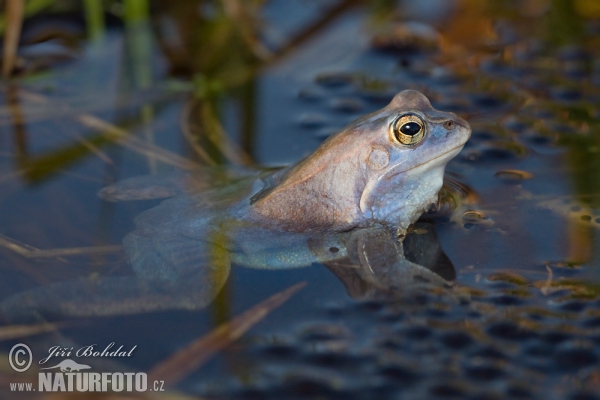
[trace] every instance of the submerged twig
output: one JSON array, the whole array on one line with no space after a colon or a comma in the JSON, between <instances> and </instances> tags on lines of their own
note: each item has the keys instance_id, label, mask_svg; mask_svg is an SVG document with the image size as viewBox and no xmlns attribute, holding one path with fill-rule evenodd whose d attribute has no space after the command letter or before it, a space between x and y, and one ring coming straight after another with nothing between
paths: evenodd
<instances>
[{"instance_id":1,"label":"submerged twig","mask_svg":"<svg viewBox=\"0 0 600 400\"><path fill-rule=\"evenodd\" d=\"M261 43L252 27L252 25L247 22L251 20L248 9L251 2L236 0L221 0L226 14L233 21L237 22L235 25L239 32L242 39L257 58L264 60L270 59L273 55L271 51Z\"/></svg>"},{"instance_id":2,"label":"submerged twig","mask_svg":"<svg viewBox=\"0 0 600 400\"><path fill-rule=\"evenodd\" d=\"M39 323L41 324L23 325L14 325L4 326L0 327L0 341L9 340L31 336L40 334L41 333L52 332L57 330L65 324L61 324Z\"/></svg>"},{"instance_id":3,"label":"submerged twig","mask_svg":"<svg viewBox=\"0 0 600 400\"><path fill-rule=\"evenodd\" d=\"M84 113L73 116L76 120L86 127L103 132L107 139L122 145L138 153L146 156L150 156L167 164L183 169L194 169L200 167L200 164L172 152L140 139L132 135L127 131L117 126L99 118L89 114ZM49 103L49 99L41 95L29 92L20 91L20 95L30 101L38 103Z\"/></svg>"},{"instance_id":4,"label":"submerged twig","mask_svg":"<svg viewBox=\"0 0 600 400\"><path fill-rule=\"evenodd\" d=\"M289 288L270 297L215 329L174 354L154 367L148 374L148 380L163 380L170 386L174 385L183 379L191 372L196 369L212 356L239 338L249 329L275 309L280 306L293 295L305 286L307 282L301 282Z\"/></svg>"},{"instance_id":5,"label":"submerged twig","mask_svg":"<svg viewBox=\"0 0 600 400\"><path fill-rule=\"evenodd\" d=\"M26 258L58 258L66 256L85 255L92 255L112 253L122 251L122 245L114 245L90 247L77 247L69 248L47 249L39 249L29 245L21 243L15 240L0 234L0 246L10 250Z\"/></svg>"},{"instance_id":6,"label":"submerged twig","mask_svg":"<svg viewBox=\"0 0 600 400\"><path fill-rule=\"evenodd\" d=\"M218 164L206 151L197 141L197 136L192 130L189 121L193 107L194 102L188 101L185 105L183 110L180 116L180 125L182 132L183 136L187 141L193 151L205 162L209 165L214 166Z\"/></svg>"},{"instance_id":7,"label":"submerged twig","mask_svg":"<svg viewBox=\"0 0 600 400\"><path fill-rule=\"evenodd\" d=\"M24 12L24 0L7 0L6 5L7 23L4 41L2 75L5 79L9 77L13 69L16 62L16 56L23 18Z\"/></svg>"},{"instance_id":8,"label":"submerged twig","mask_svg":"<svg viewBox=\"0 0 600 400\"><path fill-rule=\"evenodd\" d=\"M72 135L74 139L105 163L112 166L114 163L110 157L97 146L82 135L76 132Z\"/></svg>"},{"instance_id":9,"label":"submerged twig","mask_svg":"<svg viewBox=\"0 0 600 400\"><path fill-rule=\"evenodd\" d=\"M187 102L182 112L180 123L184 138L188 141L194 151L206 162L210 165L216 165L217 163L198 143L201 134L204 136L216 147L229 162L240 165L249 165L253 164L251 157L229 139L222 125L214 115L208 104L201 100L193 99ZM198 133L198 129L194 129L191 122L194 112L200 116L204 129Z\"/></svg>"},{"instance_id":10,"label":"submerged twig","mask_svg":"<svg viewBox=\"0 0 600 400\"><path fill-rule=\"evenodd\" d=\"M251 165L253 162L251 157L229 139L222 125L210 108L210 106L207 102L206 104L201 104L201 116L205 121L208 139L212 141L215 146L219 147L227 159L232 162L243 165Z\"/></svg>"},{"instance_id":11,"label":"submerged twig","mask_svg":"<svg viewBox=\"0 0 600 400\"><path fill-rule=\"evenodd\" d=\"M257 76L260 72L279 62L290 54L299 47L331 24L331 22L338 18L352 7L360 3L358 0L342 0L322 14L320 18L294 36L281 47L271 52L269 57L263 58L261 63L255 66L249 68L243 73L239 73L236 79L230 79L231 86L239 86L253 77Z\"/></svg>"},{"instance_id":12,"label":"submerged twig","mask_svg":"<svg viewBox=\"0 0 600 400\"><path fill-rule=\"evenodd\" d=\"M129 134L129 132L92 115L82 114L75 118L86 127L98 130L103 131L107 134L107 138L143 155L151 156L158 160L182 169L194 169L201 166L195 162L152 144L148 143Z\"/></svg>"}]
</instances>

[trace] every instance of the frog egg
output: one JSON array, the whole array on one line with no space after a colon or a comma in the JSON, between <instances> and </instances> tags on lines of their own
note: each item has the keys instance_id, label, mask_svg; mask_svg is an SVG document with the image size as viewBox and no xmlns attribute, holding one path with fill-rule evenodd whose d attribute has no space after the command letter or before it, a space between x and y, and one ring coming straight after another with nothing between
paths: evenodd
<instances>
[{"instance_id":1,"label":"frog egg","mask_svg":"<svg viewBox=\"0 0 600 400\"><path fill-rule=\"evenodd\" d=\"M524 180L528 180L533 178L533 174L525 171L512 169L508 169L506 170L502 170L497 172L494 176L502 181L506 183L519 183Z\"/></svg>"},{"instance_id":2,"label":"frog egg","mask_svg":"<svg viewBox=\"0 0 600 400\"><path fill-rule=\"evenodd\" d=\"M346 86L350 84L354 81L354 77L352 74L345 72L328 72L319 74L315 78L315 82L319 85L326 88L334 88Z\"/></svg>"},{"instance_id":3,"label":"frog egg","mask_svg":"<svg viewBox=\"0 0 600 400\"><path fill-rule=\"evenodd\" d=\"M487 228L493 227L495 223L485 212L478 210L468 210L463 213L462 218L463 228L470 229L475 226L479 226Z\"/></svg>"},{"instance_id":4,"label":"frog egg","mask_svg":"<svg viewBox=\"0 0 600 400\"><path fill-rule=\"evenodd\" d=\"M548 209L558 214L566 217L573 221L583 224L589 224L594 223L599 226L600 222L600 217L596 217L600 211L581 204L574 200L567 198L565 199L558 199L548 200L540 203L540 207Z\"/></svg>"},{"instance_id":5,"label":"frog egg","mask_svg":"<svg viewBox=\"0 0 600 400\"><path fill-rule=\"evenodd\" d=\"M510 161L514 161L528 157L528 152L527 148L518 142L510 141L491 141L471 149L462 156L463 160L478 163L502 163Z\"/></svg>"},{"instance_id":6,"label":"frog egg","mask_svg":"<svg viewBox=\"0 0 600 400\"><path fill-rule=\"evenodd\" d=\"M477 222L481 220L483 220L487 218L486 214L480 211L472 210L468 210L470 211L466 211L463 215L463 220L466 222Z\"/></svg>"},{"instance_id":7,"label":"frog egg","mask_svg":"<svg viewBox=\"0 0 600 400\"><path fill-rule=\"evenodd\" d=\"M324 95L321 91L313 88L304 88L299 91L297 95L300 100L308 102L316 102L323 99Z\"/></svg>"}]
</instances>

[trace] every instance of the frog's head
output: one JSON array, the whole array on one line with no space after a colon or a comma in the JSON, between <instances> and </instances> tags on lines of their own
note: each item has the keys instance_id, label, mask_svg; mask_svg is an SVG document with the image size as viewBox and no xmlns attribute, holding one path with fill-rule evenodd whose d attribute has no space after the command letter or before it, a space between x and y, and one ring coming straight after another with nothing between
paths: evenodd
<instances>
[{"instance_id":1,"label":"frog's head","mask_svg":"<svg viewBox=\"0 0 600 400\"><path fill-rule=\"evenodd\" d=\"M389 105L348 125L345 129L331 137L313 154L288 171L278 185L259 196L253 207L263 220L270 219L287 230L345 230L377 223L396 226L401 232L415 221L428 206L437 200L437 194L442 185L445 165L462 149L471 132L468 123L454 114L435 110L425 96L417 91L407 90L397 94Z\"/></svg>"},{"instance_id":2,"label":"frog's head","mask_svg":"<svg viewBox=\"0 0 600 400\"><path fill-rule=\"evenodd\" d=\"M359 201L359 208L366 215L377 221L397 224L399 228L404 229L418 218L429 205L437 200L437 194L443 183L443 175L446 164L459 153L470 136L471 130L468 123L453 113L439 111L433 108L428 99L418 91L406 90L397 94L387 107L357 122L355 129L360 131L365 150L363 158L366 182Z\"/></svg>"}]
</instances>

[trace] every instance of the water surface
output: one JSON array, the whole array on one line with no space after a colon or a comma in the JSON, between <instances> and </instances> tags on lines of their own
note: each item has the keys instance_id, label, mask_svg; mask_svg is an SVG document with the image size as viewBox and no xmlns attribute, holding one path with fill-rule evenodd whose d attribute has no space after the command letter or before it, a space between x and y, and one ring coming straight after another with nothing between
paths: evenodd
<instances>
[{"instance_id":1,"label":"water surface","mask_svg":"<svg viewBox=\"0 0 600 400\"><path fill-rule=\"evenodd\" d=\"M133 218L159 201L109 203L96 197L99 189L123 178L215 164L275 166L294 162L309 154L328 136L357 117L384 106L399 89L416 89L427 95L437 109L456 112L470 122L474 133L464 150L447 168L448 175L473 189L474 196L450 218L434 220L438 240L456 275L453 289L397 293L393 298L370 300L351 298L342 282L324 265L285 271L252 270L234 267L224 289L207 309L72 320L59 334L76 343L118 343L139 348L126 365L133 370L147 370L174 352L271 295L304 280L308 285L233 344L189 375L178 388L186 392L211 398L532 398L592 398L600 392L599 235L600 224L599 13L593 1L436 2L423 9L420 2L271 2L237 15L209 2L183 2L152 11L150 19L125 23L114 10L100 36L88 39L81 17L71 13L41 14L24 26L23 65L20 77L2 83L0 174L1 228L0 290L3 300L26 290L76 278L130 275L132 270L119 246L124 235L133 229ZM3 353L19 341L42 347L58 339L51 334L2 342ZM62 26L61 37L35 44L36 28Z\"/></svg>"}]
</instances>

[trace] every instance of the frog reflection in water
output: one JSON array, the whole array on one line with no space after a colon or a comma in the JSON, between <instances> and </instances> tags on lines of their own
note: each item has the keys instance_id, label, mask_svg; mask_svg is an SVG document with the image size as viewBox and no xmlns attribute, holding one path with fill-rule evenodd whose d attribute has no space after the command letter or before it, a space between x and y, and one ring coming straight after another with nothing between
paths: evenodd
<instances>
[{"instance_id":1,"label":"frog reflection in water","mask_svg":"<svg viewBox=\"0 0 600 400\"><path fill-rule=\"evenodd\" d=\"M344 276L342 264L358 265L383 279L388 286L397 285L418 273L430 280L444 280L435 274L403 257L402 240L408 229L431 204L437 202L446 164L459 153L470 135L469 125L454 114L435 110L425 96L415 90L400 91L384 109L359 119L328 139L311 155L297 164L283 169L251 173L230 172L236 178L234 183L204 190L176 183L166 192L158 190L154 194L168 196L172 190L183 192L136 217L136 229L125 237L124 244L137 278L106 278L82 285L80 290L71 282L48 288L46 298L68 290L70 298L49 311L72 315L117 314L176 308L200 308L212 300L227 279L231 264L255 268L281 269L305 266L318 262L331 266L338 276ZM131 198L130 183L125 181L103 190L104 197ZM30 301L29 307L48 308L49 301ZM77 297L89 298L84 307ZM21 298L21 308L28 303Z\"/></svg>"}]
</instances>

